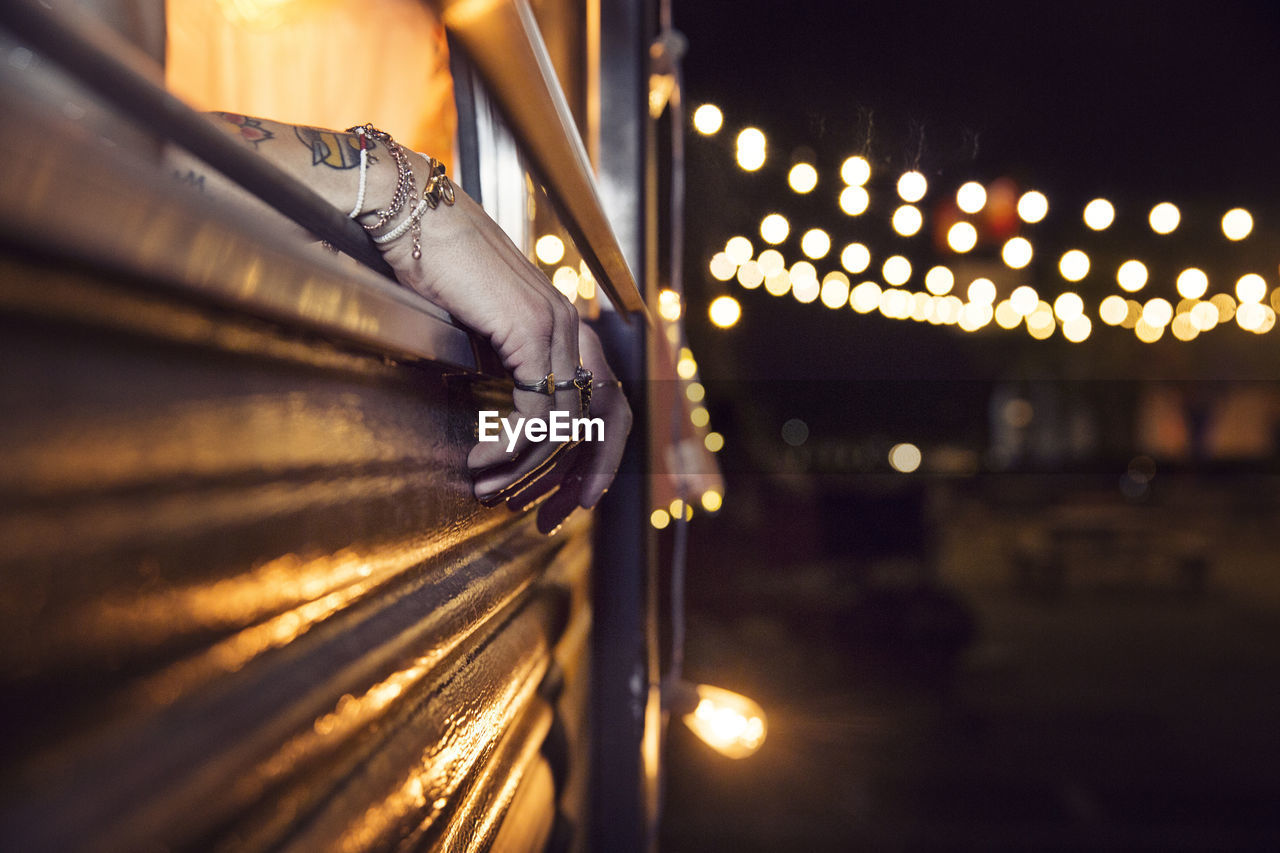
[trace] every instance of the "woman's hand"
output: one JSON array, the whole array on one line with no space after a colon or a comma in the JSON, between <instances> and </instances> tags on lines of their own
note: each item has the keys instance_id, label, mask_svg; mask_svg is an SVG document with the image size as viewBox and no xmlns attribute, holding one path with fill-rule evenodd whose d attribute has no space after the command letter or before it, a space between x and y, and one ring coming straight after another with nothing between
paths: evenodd
<instances>
[{"instance_id":1,"label":"woman's hand","mask_svg":"<svg viewBox=\"0 0 1280 853\"><path fill-rule=\"evenodd\" d=\"M478 498L487 503L504 501L518 511L555 491L538 512L538 526L544 533L554 530L577 506L591 507L601 498L616 472L632 421L630 409L593 331L579 321L577 310L512 243L505 233L462 190L456 190L456 204L427 211L422 218L421 259L413 259L412 242L407 235L384 246L384 255L401 281L447 311L456 319L486 338L517 382L535 384L551 373L559 383L573 378L580 363L594 374L589 412L581 412L579 390L570 387L548 395L516 388L514 417L549 419L552 409L567 412L570 418L589 415L603 422L603 438L576 443L530 442L523 431L510 451L506 441L479 442L467 457ZM414 155L414 171L425 173L426 161Z\"/></svg>"},{"instance_id":2,"label":"woman's hand","mask_svg":"<svg viewBox=\"0 0 1280 853\"><path fill-rule=\"evenodd\" d=\"M536 384L552 374L558 382L573 379L580 363L594 374L590 412L581 412L579 390L569 387L550 394L514 389L514 417L549 420L552 410L568 412L570 418L589 415L603 421L603 438L572 443L529 440L523 431L509 450L507 440L479 442L467 457L477 497L488 504L506 501L516 511L545 499L537 517L539 529L550 533L578 506L591 507L602 497L618 467L632 419L630 410L593 332L580 323L577 311L472 199L455 187L455 202L423 211L420 223L420 257L415 257L412 232L378 245L401 283L418 292L490 342L506 369L521 384ZM307 128L233 114L217 113L211 117L224 130L312 188L344 212L351 209L359 183L361 138L355 134ZM369 136L363 142L370 147L366 193L359 220L370 227L380 219L375 211L389 203L397 184L397 166L385 139ZM431 172L427 158L404 149L414 174L414 190L407 205L376 232L385 234L410 215ZM235 185L201 174L205 191L251 200ZM180 172L194 162L176 152L170 159Z\"/></svg>"}]
</instances>

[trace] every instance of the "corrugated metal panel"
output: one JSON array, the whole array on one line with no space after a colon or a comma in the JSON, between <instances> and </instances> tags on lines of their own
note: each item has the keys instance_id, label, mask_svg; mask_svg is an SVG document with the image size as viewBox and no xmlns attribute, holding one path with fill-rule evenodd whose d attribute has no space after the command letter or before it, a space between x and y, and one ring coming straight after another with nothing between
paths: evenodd
<instances>
[{"instance_id":1,"label":"corrugated metal panel","mask_svg":"<svg viewBox=\"0 0 1280 853\"><path fill-rule=\"evenodd\" d=\"M473 499L465 468L477 410L509 402L509 385L467 369L468 338L412 298L317 259L264 245L232 220L192 213L190 202L116 167L113 154L77 158L75 137L50 131L41 138L63 160L31 160L23 182L7 171L0 229L0 673L0 749L6 757L0 792L0 845L12 849L465 849L542 843L582 763L591 520L582 517L549 540L504 509L485 510Z\"/></svg>"}]
</instances>

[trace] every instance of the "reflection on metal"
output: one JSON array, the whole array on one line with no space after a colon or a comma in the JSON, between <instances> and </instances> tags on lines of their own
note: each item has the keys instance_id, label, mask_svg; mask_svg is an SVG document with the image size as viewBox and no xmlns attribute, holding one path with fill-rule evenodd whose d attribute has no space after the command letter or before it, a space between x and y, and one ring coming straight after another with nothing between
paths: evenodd
<instances>
[{"instance_id":1,"label":"reflection on metal","mask_svg":"<svg viewBox=\"0 0 1280 853\"><path fill-rule=\"evenodd\" d=\"M646 311L634 278L601 203L586 153L526 0L436 0L448 30L464 48L523 143L549 191L565 212L565 224L613 303L623 314Z\"/></svg>"},{"instance_id":2,"label":"reflection on metal","mask_svg":"<svg viewBox=\"0 0 1280 853\"><path fill-rule=\"evenodd\" d=\"M550 540L504 509L484 510L472 498L463 469L476 407L497 405L498 387L430 363L398 365L246 318L205 310L205 335L191 332L199 307L156 296L149 317L137 318L136 284L126 278L10 256L0 277L0 406L0 529L21 547L0 555L0 683L5 776L14 783L0 799L0 837L16 850L71 850L89 838L105 850L166 846L354 850L402 843L459 850L497 838L516 803L543 833L560 792L517 795L561 709L538 689L550 668L567 681L564 694L582 695L589 524L581 519ZM73 308L86 301L97 307L93 318Z\"/></svg>"}]
</instances>

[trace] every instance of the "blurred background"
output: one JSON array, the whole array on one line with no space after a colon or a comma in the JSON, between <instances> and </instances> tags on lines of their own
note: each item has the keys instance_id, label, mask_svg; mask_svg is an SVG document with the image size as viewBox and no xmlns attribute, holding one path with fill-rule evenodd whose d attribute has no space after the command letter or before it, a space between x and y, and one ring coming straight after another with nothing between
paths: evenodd
<instances>
[{"instance_id":1,"label":"blurred background","mask_svg":"<svg viewBox=\"0 0 1280 853\"><path fill-rule=\"evenodd\" d=\"M706 446L718 454L726 487L689 525L687 676L755 697L769 714L769 739L751 759L726 760L676 725L667 780L664 850L1035 849L1259 849L1279 844L1280 576L1273 554L1280 499L1276 457L1280 378L1276 331L1280 165L1277 161L1280 8L1265 2L1183 3L779 4L748 0L736 4L677 3L674 24L685 36L687 215L684 298L665 307L688 323L683 389ZM664 530L681 506L652 520Z\"/></svg>"}]
</instances>

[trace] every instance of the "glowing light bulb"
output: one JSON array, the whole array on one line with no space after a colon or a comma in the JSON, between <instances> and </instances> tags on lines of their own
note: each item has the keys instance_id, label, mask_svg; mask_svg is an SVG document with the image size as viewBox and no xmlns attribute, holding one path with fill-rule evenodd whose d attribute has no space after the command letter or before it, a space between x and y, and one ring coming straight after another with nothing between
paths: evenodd
<instances>
[{"instance_id":1,"label":"glowing light bulb","mask_svg":"<svg viewBox=\"0 0 1280 853\"><path fill-rule=\"evenodd\" d=\"M1198 268L1189 268L1180 273L1176 281L1178 293L1183 297L1189 299L1200 299L1207 291L1209 282L1206 274Z\"/></svg>"},{"instance_id":2,"label":"glowing light bulb","mask_svg":"<svg viewBox=\"0 0 1280 853\"><path fill-rule=\"evenodd\" d=\"M950 292L954 285L955 278L951 270L944 266L935 266L928 271L925 276L925 287L930 293L941 296Z\"/></svg>"},{"instance_id":3,"label":"glowing light bulb","mask_svg":"<svg viewBox=\"0 0 1280 853\"><path fill-rule=\"evenodd\" d=\"M1241 303L1260 303L1265 296L1267 287L1264 279L1256 273L1248 273L1237 281L1235 289L1236 295Z\"/></svg>"},{"instance_id":4,"label":"glowing light bulb","mask_svg":"<svg viewBox=\"0 0 1280 853\"><path fill-rule=\"evenodd\" d=\"M702 495L700 500L704 509L709 512L713 513L718 511L721 507L723 502L723 497L717 490L707 490Z\"/></svg>"},{"instance_id":5,"label":"glowing light bulb","mask_svg":"<svg viewBox=\"0 0 1280 853\"><path fill-rule=\"evenodd\" d=\"M839 206L844 213L851 216L856 216L865 212L869 206L870 196L866 189L859 185L851 185L842 190L839 196Z\"/></svg>"},{"instance_id":6,"label":"glowing light bulb","mask_svg":"<svg viewBox=\"0 0 1280 853\"><path fill-rule=\"evenodd\" d=\"M1031 243L1023 237L1013 237L1005 243L1002 249L1002 258L1007 266L1014 269L1022 269L1029 264L1033 256L1033 248Z\"/></svg>"},{"instance_id":7,"label":"glowing light bulb","mask_svg":"<svg viewBox=\"0 0 1280 853\"><path fill-rule=\"evenodd\" d=\"M739 303L734 297L727 295L721 295L712 301L708 308L709 317L712 323L718 327L724 329L730 328L737 323L741 316L741 307Z\"/></svg>"},{"instance_id":8,"label":"glowing light bulb","mask_svg":"<svg viewBox=\"0 0 1280 853\"><path fill-rule=\"evenodd\" d=\"M850 297L851 307L857 312L863 314L869 313L879 308L882 294L882 288L875 281L864 281L854 287Z\"/></svg>"},{"instance_id":9,"label":"glowing light bulb","mask_svg":"<svg viewBox=\"0 0 1280 853\"><path fill-rule=\"evenodd\" d=\"M784 241L790 233L790 226L788 220L780 214L772 213L765 216L761 221L760 232L763 239L770 244L778 244Z\"/></svg>"},{"instance_id":10,"label":"glowing light bulb","mask_svg":"<svg viewBox=\"0 0 1280 853\"><path fill-rule=\"evenodd\" d=\"M1089 257L1081 250L1070 250L1063 254L1059 262L1059 271L1063 278L1069 281L1079 281L1087 275L1090 267Z\"/></svg>"},{"instance_id":11,"label":"glowing light bulb","mask_svg":"<svg viewBox=\"0 0 1280 853\"><path fill-rule=\"evenodd\" d=\"M741 265L752 258L754 250L750 240L742 236L736 236L729 239L724 250L725 254L737 265Z\"/></svg>"},{"instance_id":12,"label":"glowing light bulb","mask_svg":"<svg viewBox=\"0 0 1280 853\"><path fill-rule=\"evenodd\" d=\"M901 198L905 201L911 203L917 202L923 198L927 191L927 181L923 174L914 169L903 174L897 182L897 190Z\"/></svg>"},{"instance_id":13,"label":"glowing light bulb","mask_svg":"<svg viewBox=\"0 0 1280 853\"><path fill-rule=\"evenodd\" d=\"M923 216L918 208L910 204L900 206L892 216L892 226L897 233L902 236L912 236L918 233L923 223Z\"/></svg>"},{"instance_id":14,"label":"glowing light bulb","mask_svg":"<svg viewBox=\"0 0 1280 853\"><path fill-rule=\"evenodd\" d=\"M1174 314L1173 307L1168 301L1159 297L1150 300L1143 306L1142 315L1142 321L1154 328L1162 328L1172 320Z\"/></svg>"},{"instance_id":15,"label":"glowing light bulb","mask_svg":"<svg viewBox=\"0 0 1280 853\"><path fill-rule=\"evenodd\" d=\"M830 236L823 230L819 228L814 228L805 232L801 239L801 248L805 255L813 259L820 259L827 255L831 246Z\"/></svg>"},{"instance_id":16,"label":"glowing light bulb","mask_svg":"<svg viewBox=\"0 0 1280 853\"><path fill-rule=\"evenodd\" d=\"M777 272L785 268L785 260L781 253L773 249L767 249L760 253L757 262L762 272L766 275Z\"/></svg>"},{"instance_id":17,"label":"glowing light bulb","mask_svg":"<svg viewBox=\"0 0 1280 853\"><path fill-rule=\"evenodd\" d=\"M965 253L973 249L977 242L977 229L969 222L957 222L950 227L947 234L947 242L951 249L958 253Z\"/></svg>"},{"instance_id":18,"label":"glowing light bulb","mask_svg":"<svg viewBox=\"0 0 1280 853\"><path fill-rule=\"evenodd\" d=\"M1068 320L1064 321L1062 329L1064 337L1069 341L1075 343L1083 342L1090 336L1092 329L1092 324L1089 318L1082 313Z\"/></svg>"},{"instance_id":19,"label":"glowing light bulb","mask_svg":"<svg viewBox=\"0 0 1280 853\"><path fill-rule=\"evenodd\" d=\"M1175 205L1169 202L1162 202L1153 207L1149 215L1149 222L1152 229L1159 234L1169 234L1178 227L1180 220L1180 211Z\"/></svg>"},{"instance_id":20,"label":"glowing light bulb","mask_svg":"<svg viewBox=\"0 0 1280 853\"><path fill-rule=\"evenodd\" d=\"M912 271L910 263L905 257L896 255L887 259L884 264L882 270L886 282L893 285L901 285L908 281Z\"/></svg>"},{"instance_id":21,"label":"glowing light bulb","mask_svg":"<svg viewBox=\"0 0 1280 853\"><path fill-rule=\"evenodd\" d=\"M1053 304L1053 311L1057 318L1065 324L1072 319L1083 315L1084 305L1082 298L1074 292L1068 291L1058 295Z\"/></svg>"},{"instance_id":22,"label":"glowing light bulb","mask_svg":"<svg viewBox=\"0 0 1280 853\"><path fill-rule=\"evenodd\" d=\"M1128 308L1125 298L1113 294L1104 298L1099 306L1099 315L1102 320L1109 325L1116 326L1123 323L1128 314Z\"/></svg>"},{"instance_id":23,"label":"glowing light bulb","mask_svg":"<svg viewBox=\"0 0 1280 853\"><path fill-rule=\"evenodd\" d=\"M1222 218L1221 225L1224 235L1232 241L1238 241L1246 238L1251 233L1253 226L1253 218L1247 210L1240 208L1236 208L1227 212Z\"/></svg>"},{"instance_id":24,"label":"glowing light bulb","mask_svg":"<svg viewBox=\"0 0 1280 853\"><path fill-rule=\"evenodd\" d=\"M850 186L862 186L870 179L871 169L869 162L863 157L855 155L846 159L841 166L840 173L842 180Z\"/></svg>"},{"instance_id":25,"label":"glowing light bulb","mask_svg":"<svg viewBox=\"0 0 1280 853\"><path fill-rule=\"evenodd\" d=\"M818 173L812 165L807 163L798 163L790 169L788 176L788 183L792 190L801 194L807 194L815 188L818 180Z\"/></svg>"},{"instance_id":26,"label":"glowing light bulb","mask_svg":"<svg viewBox=\"0 0 1280 853\"><path fill-rule=\"evenodd\" d=\"M718 280L723 281L727 281L735 276L737 269L737 265L723 252L717 252L710 261L709 268L712 276Z\"/></svg>"},{"instance_id":27,"label":"glowing light bulb","mask_svg":"<svg viewBox=\"0 0 1280 853\"><path fill-rule=\"evenodd\" d=\"M575 268L568 266L562 266L557 268L552 277L552 285L567 298L573 300L577 295L579 280L579 274Z\"/></svg>"},{"instance_id":28,"label":"glowing light bulb","mask_svg":"<svg viewBox=\"0 0 1280 853\"><path fill-rule=\"evenodd\" d=\"M1115 213L1113 205L1106 199L1098 198L1089 202L1084 209L1083 217L1086 225L1093 230L1099 231L1107 229L1114 221Z\"/></svg>"},{"instance_id":29,"label":"glowing light bulb","mask_svg":"<svg viewBox=\"0 0 1280 853\"><path fill-rule=\"evenodd\" d=\"M1040 222L1047 214L1049 205L1046 196L1042 193L1034 190L1025 193L1020 197L1017 206L1017 211L1020 218L1025 222L1032 224Z\"/></svg>"},{"instance_id":30,"label":"glowing light bulb","mask_svg":"<svg viewBox=\"0 0 1280 853\"><path fill-rule=\"evenodd\" d=\"M895 445L890 449L888 459L892 468L901 473L911 473L917 470L922 462L922 454L919 448L911 443L900 443Z\"/></svg>"},{"instance_id":31,"label":"glowing light bulb","mask_svg":"<svg viewBox=\"0 0 1280 853\"><path fill-rule=\"evenodd\" d=\"M739 133L737 140L737 161L740 167L747 171L756 171L762 167L766 159L766 140L764 135L758 128L748 127Z\"/></svg>"},{"instance_id":32,"label":"glowing light bulb","mask_svg":"<svg viewBox=\"0 0 1280 853\"><path fill-rule=\"evenodd\" d=\"M1008 301L1012 308L1021 316L1028 316L1036 310L1039 304L1039 297L1035 289L1027 285L1022 285L1015 289L1011 294Z\"/></svg>"},{"instance_id":33,"label":"glowing light bulb","mask_svg":"<svg viewBox=\"0 0 1280 853\"><path fill-rule=\"evenodd\" d=\"M556 235L548 234L541 237L536 241L534 249L536 257L544 264L551 265L559 262L564 257L565 247L563 241Z\"/></svg>"},{"instance_id":34,"label":"glowing light bulb","mask_svg":"<svg viewBox=\"0 0 1280 853\"><path fill-rule=\"evenodd\" d=\"M840 260L845 270L853 274L863 273L869 266L871 259L870 253L866 246L860 243L850 243L842 250Z\"/></svg>"},{"instance_id":35,"label":"glowing light bulb","mask_svg":"<svg viewBox=\"0 0 1280 853\"><path fill-rule=\"evenodd\" d=\"M664 289L659 292L658 309L659 315L664 319L670 322L674 322L680 319L682 311L681 299L679 294L672 290L668 289Z\"/></svg>"},{"instance_id":36,"label":"glowing light bulb","mask_svg":"<svg viewBox=\"0 0 1280 853\"><path fill-rule=\"evenodd\" d=\"M716 105L707 103L698 107L693 114L693 123L696 130L703 135L712 135L719 131L723 124L723 115L721 111Z\"/></svg>"},{"instance_id":37,"label":"glowing light bulb","mask_svg":"<svg viewBox=\"0 0 1280 853\"><path fill-rule=\"evenodd\" d=\"M752 260L748 260L739 267L737 274L737 279L743 288L750 289L754 289L759 287L762 283L765 277L765 273L760 263Z\"/></svg>"},{"instance_id":38,"label":"glowing light bulb","mask_svg":"<svg viewBox=\"0 0 1280 853\"><path fill-rule=\"evenodd\" d=\"M1135 292L1144 287L1148 280L1148 270L1144 264L1136 260L1129 260L1120 265L1117 271L1117 282L1122 289L1128 292Z\"/></svg>"},{"instance_id":39,"label":"glowing light bulb","mask_svg":"<svg viewBox=\"0 0 1280 853\"><path fill-rule=\"evenodd\" d=\"M971 282L967 290L967 297L971 303L989 305L993 304L997 295L997 290L994 282L986 278L978 278Z\"/></svg>"},{"instance_id":40,"label":"glowing light bulb","mask_svg":"<svg viewBox=\"0 0 1280 853\"><path fill-rule=\"evenodd\" d=\"M682 682L670 689L672 710L681 716L682 722L704 742L726 757L737 759L749 757L761 747L767 737L767 719L760 705L746 696L721 688L703 684L693 685Z\"/></svg>"},{"instance_id":41,"label":"glowing light bulb","mask_svg":"<svg viewBox=\"0 0 1280 853\"><path fill-rule=\"evenodd\" d=\"M842 308L847 304L850 294L850 282L846 275L838 271L829 272L823 279L820 294L820 301L827 307L834 310Z\"/></svg>"},{"instance_id":42,"label":"glowing light bulb","mask_svg":"<svg viewBox=\"0 0 1280 853\"><path fill-rule=\"evenodd\" d=\"M969 181L964 184L957 190L956 197L957 206L965 213L973 214L978 212L985 206L987 198L986 190L979 182Z\"/></svg>"}]
</instances>

